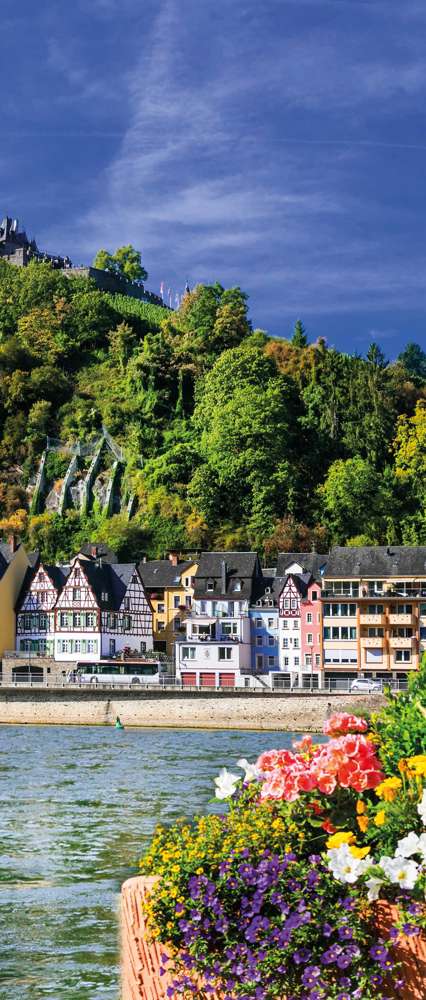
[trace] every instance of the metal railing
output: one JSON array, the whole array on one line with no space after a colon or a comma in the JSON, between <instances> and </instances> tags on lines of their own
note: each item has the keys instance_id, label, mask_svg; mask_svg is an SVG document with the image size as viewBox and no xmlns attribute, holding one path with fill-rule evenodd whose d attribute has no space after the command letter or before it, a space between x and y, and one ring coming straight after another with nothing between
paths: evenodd
<instances>
[{"instance_id":1,"label":"metal railing","mask_svg":"<svg viewBox=\"0 0 426 1000\"><path fill-rule=\"evenodd\" d=\"M384 683L381 691L351 691L351 681L328 679L319 686L309 685L305 682L300 686L290 682L290 678L282 677L275 679L272 686L266 683L258 686L230 685L189 685L178 679L166 675L154 683L141 679L127 683L102 682L98 677L95 682L70 681L64 679L47 679L37 674L23 673L14 675L13 679L0 679L0 687L29 687L63 690L76 690L89 692L98 691L129 691L133 692L150 691L179 691L190 692L211 691L238 692L242 694L291 694L301 696L314 696L319 694L344 695L354 698L360 695L381 695L387 687L396 692L407 690L407 681L390 680Z\"/></svg>"}]
</instances>

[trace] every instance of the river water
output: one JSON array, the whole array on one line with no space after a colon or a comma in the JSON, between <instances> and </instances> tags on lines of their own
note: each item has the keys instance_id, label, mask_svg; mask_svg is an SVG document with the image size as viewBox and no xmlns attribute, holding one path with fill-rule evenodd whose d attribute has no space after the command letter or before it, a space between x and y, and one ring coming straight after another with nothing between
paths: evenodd
<instances>
[{"instance_id":1,"label":"river water","mask_svg":"<svg viewBox=\"0 0 426 1000\"><path fill-rule=\"evenodd\" d=\"M290 745L292 734L225 731L176 730L128 730L121 732L107 727L0 727L0 1000L119 1000L118 912L120 884L137 870L137 863L158 821L169 822L181 815L189 816L206 809L213 792L212 780L222 766L232 767L242 755L252 759L266 747Z\"/></svg>"}]
</instances>

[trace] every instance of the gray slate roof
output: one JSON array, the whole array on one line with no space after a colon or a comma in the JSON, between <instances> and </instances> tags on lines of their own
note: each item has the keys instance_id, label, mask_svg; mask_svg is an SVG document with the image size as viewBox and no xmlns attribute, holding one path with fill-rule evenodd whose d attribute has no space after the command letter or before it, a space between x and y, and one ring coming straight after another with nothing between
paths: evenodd
<instances>
[{"instance_id":1,"label":"gray slate roof","mask_svg":"<svg viewBox=\"0 0 426 1000\"><path fill-rule=\"evenodd\" d=\"M327 555L311 551L309 552L287 552L278 554L277 567L277 576L283 577L286 575L288 567L295 563L301 565L303 571L312 575L315 579L319 581L323 575L321 571L327 563L328 557Z\"/></svg>"},{"instance_id":2,"label":"gray slate roof","mask_svg":"<svg viewBox=\"0 0 426 1000\"><path fill-rule=\"evenodd\" d=\"M13 553L11 548L8 543L4 542L0 542L0 579L2 578L8 567L13 557Z\"/></svg>"},{"instance_id":3,"label":"gray slate roof","mask_svg":"<svg viewBox=\"0 0 426 1000\"><path fill-rule=\"evenodd\" d=\"M203 552L200 557L195 578L194 594L196 598L216 598L225 597L235 599L246 599L251 600L256 583L262 575L259 560L256 552ZM241 591L235 591L233 583L237 580L241 580ZM214 591L208 591L206 583L211 580L214 582Z\"/></svg>"},{"instance_id":4,"label":"gray slate roof","mask_svg":"<svg viewBox=\"0 0 426 1000\"><path fill-rule=\"evenodd\" d=\"M426 576L426 546L413 547L409 546L374 546L369 547L335 547L331 550L324 575L325 578L348 579L354 577L378 579L385 579L391 577L406 577L414 579Z\"/></svg>"},{"instance_id":5,"label":"gray slate roof","mask_svg":"<svg viewBox=\"0 0 426 1000\"><path fill-rule=\"evenodd\" d=\"M152 560L145 562L141 562L138 566L138 570L143 581L145 587L150 590L162 589L166 587L170 587L180 584L180 577L190 566L194 565L195 560L179 562L176 566L168 559L162 560Z\"/></svg>"}]
</instances>

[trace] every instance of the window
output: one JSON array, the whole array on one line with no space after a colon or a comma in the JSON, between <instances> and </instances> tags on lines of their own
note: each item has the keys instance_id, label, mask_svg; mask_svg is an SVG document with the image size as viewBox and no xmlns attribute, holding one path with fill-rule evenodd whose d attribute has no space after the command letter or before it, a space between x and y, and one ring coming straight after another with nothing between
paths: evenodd
<instances>
[{"instance_id":1,"label":"window","mask_svg":"<svg viewBox=\"0 0 426 1000\"><path fill-rule=\"evenodd\" d=\"M89 628L94 627L95 621L95 617L93 613L90 613L86 614L86 626Z\"/></svg>"},{"instance_id":2,"label":"window","mask_svg":"<svg viewBox=\"0 0 426 1000\"><path fill-rule=\"evenodd\" d=\"M293 642L294 646L294 648L299 648L299 641L298 637L296 637Z\"/></svg>"},{"instance_id":3,"label":"window","mask_svg":"<svg viewBox=\"0 0 426 1000\"><path fill-rule=\"evenodd\" d=\"M81 599L81 592L80 588L73 588L72 591L72 598L73 602L80 601Z\"/></svg>"},{"instance_id":4,"label":"window","mask_svg":"<svg viewBox=\"0 0 426 1000\"><path fill-rule=\"evenodd\" d=\"M232 648L230 647L219 647L218 650L218 659L221 661L227 660L231 660L232 656Z\"/></svg>"},{"instance_id":5,"label":"window","mask_svg":"<svg viewBox=\"0 0 426 1000\"><path fill-rule=\"evenodd\" d=\"M308 645L312 645L313 643L313 635L312 633L308 633L307 636L307 641Z\"/></svg>"},{"instance_id":6,"label":"window","mask_svg":"<svg viewBox=\"0 0 426 1000\"><path fill-rule=\"evenodd\" d=\"M290 600L286 598L284 601L284 609L286 610L290 610Z\"/></svg>"},{"instance_id":7,"label":"window","mask_svg":"<svg viewBox=\"0 0 426 1000\"><path fill-rule=\"evenodd\" d=\"M102 591L101 594L101 601L105 603L109 601L108 600L109 596L107 591ZM125 608L126 606L126 602L130 601L129 600L128 598L125 598L124 603Z\"/></svg>"},{"instance_id":8,"label":"window","mask_svg":"<svg viewBox=\"0 0 426 1000\"><path fill-rule=\"evenodd\" d=\"M222 633L225 635L237 635L238 627L236 622L228 622L222 624ZM262 638L257 637L258 646L262 644Z\"/></svg>"},{"instance_id":9,"label":"window","mask_svg":"<svg viewBox=\"0 0 426 1000\"><path fill-rule=\"evenodd\" d=\"M157 604L157 612L160 613L164 613L165 609L165 604L162 602L161 602Z\"/></svg>"},{"instance_id":10,"label":"window","mask_svg":"<svg viewBox=\"0 0 426 1000\"><path fill-rule=\"evenodd\" d=\"M283 648L286 649L289 647L289 642L288 638L284 638L283 641Z\"/></svg>"},{"instance_id":11,"label":"window","mask_svg":"<svg viewBox=\"0 0 426 1000\"><path fill-rule=\"evenodd\" d=\"M190 587L190 579L189 577L185 577L183 583L184 581L184 585L186 588Z\"/></svg>"},{"instance_id":12,"label":"window","mask_svg":"<svg viewBox=\"0 0 426 1000\"><path fill-rule=\"evenodd\" d=\"M97 653L98 645L98 644L97 640L92 639L88 639L90 640L87 640L87 652L90 653Z\"/></svg>"},{"instance_id":13,"label":"window","mask_svg":"<svg viewBox=\"0 0 426 1000\"><path fill-rule=\"evenodd\" d=\"M289 666L289 657L287 656L285 657L284 658L284 666L287 667Z\"/></svg>"},{"instance_id":14,"label":"window","mask_svg":"<svg viewBox=\"0 0 426 1000\"><path fill-rule=\"evenodd\" d=\"M232 590L236 592L240 592L242 588L242 584L240 579L235 579L232 586Z\"/></svg>"},{"instance_id":15,"label":"window","mask_svg":"<svg viewBox=\"0 0 426 1000\"><path fill-rule=\"evenodd\" d=\"M274 667L275 665L275 657L273 656L268 656L268 666L270 667Z\"/></svg>"},{"instance_id":16,"label":"window","mask_svg":"<svg viewBox=\"0 0 426 1000\"><path fill-rule=\"evenodd\" d=\"M185 600L185 605L187 609L190 609L192 604L192 599L190 595L186 595Z\"/></svg>"},{"instance_id":17,"label":"window","mask_svg":"<svg viewBox=\"0 0 426 1000\"><path fill-rule=\"evenodd\" d=\"M180 608L179 607L180 603L180 599L179 595L174 595L173 600L173 605L174 609Z\"/></svg>"},{"instance_id":18,"label":"window","mask_svg":"<svg viewBox=\"0 0 426 1000\"><path fill-rule=\"evenodd\" d=\"M41 631L45 631L47 628L47 620L48 622L47 616L45 613L41 613L39 619L40 624L39 625Z\"/></svg>"},{"instance_id":19,"label":"window","mask_svg":"<svg viewBox=\"0 0 426 1000\"><path fill-rule=\"evenodd\" d=\"M182 649L182 659L195 659L196 655L196 648L191 646L184 646Z\"/></svg>"},{"instance_id":20,"label":"window","mask_svg":"<svg viewBox=\"0 0 426 1000\"><path fill-rule=\"evenodd\" d=\"M381 627L368 627L367 631L368 637L378 637L382 638L384 635L384 629Z\"/></svg>"},{"instance_id":21,"label":"window","mask_svg":"<svg viewBox=\"0 0 426 1000\"><path fill-rule=\"evenodd\" d=\"M81 651L81 640L77 639L76 639L74 643L74 649L76 653L80 653Z\"/></svg>"},{"instance_id":22,"label":"window","mask_svg":"<svg viewBox=\"0 0 426 1000\"><path fill-rule=\"evenodd\" d=\"M130 610L130 599L129 597L125 597L123 603L123 607L124 611L126 611ZM102 600L107 601L108 599L108 593L104 592L102 596Z\"/></svg>"},{"instance_id":23,"label":"window","mask_svg":"<svg viewBox=\"0 0 426 1000\"><path fill-rule=\"evenodd\" d=\"M81 626L81 614L79 613L74 613L73 616L73 627L77 628Z\"/></svg>"},{"instance_id":24,"label":"window","mask_svg":"<svg viewBox=\"0 0 426 1000\"><path fill-rule=\"evenodd\" d=\"M395 662L410 662L411 660L411 651L409 650L397 650L395 656Z\"/></svg>"},{"instance_id":25,"label":"window","mask_svg":"<svg viewBox=\"0 0 426 1000\"><path fill-rule=\"evenodd\" d=\"M273 628L274 626L274 618L268 618L268 628Z\"/></svg>"},{"instance_id":26,"label":"window","mask_svg":"<svg viewBox=\"0 0 426 1000\"><path fill-rule=\"evenodd\" d=\"M299 666L300 661L298 656L294 658L294 664L295 666Z\"/></svg>"},{"instance_id":27,"label":"window","mask_svg":"<svg viewBox=\"0 0 426 1000\"><path fill-rule=\"evenodd\" d=\"M357 638L357 630L355 626L348 627L332 626L334 627L325 626L323 632L323 636L324 640L337 640L341 639L346 640L350 639L352 640Z\"/></svg>"},{"instance_id":28,"label":"window","mask_svg":"<svg viewBox=\"0 0 426 1000\"><path fill-rule=\"evenodd\" d=\"M259 654L257 654L256 657L256 668L258 669L262 669L263 667L263 655Z\"/></svg>"},{"instance_id":29,"label":"window","mask_svg":"<svg viewBox=\"0 0 426 1000\"><path fill-rule=\"evenodd\" d=\"M262 628L262 618L259 618L259 617L255 619L255 627L258 628Z\"/></svg>"},{"instance_id":30,"label":"window","mask_svg":"<svg viewBox=\"0 0 426 1000\"><path fill-rule=\"evenodd\" d=\"M123 623L123 627L124 631L131 631L132 625L132 619L131 615L124 615Z\"/></svg>"},{"instance_id":31,"label":"window","mask_svg":"<svg viewBox=\"0 0 426 1000\"><path fill-rule=\"evenodd\" d=\"M275 642L275 640L273 636L269 636L268 639L268 645L270 646L274 646Z\"/></svg>"},{"instance_id":32,"label":"window","mask_svg":"<svg viewBox=\"0 0 426 1000\"><path fill-rule=\"evenodd\" d=\"M68 627L69 623L69 618L67 613L65 612L61 612L60 615L60 627L64 628Z\"/></svg>"},{"instance_id":33,"label":"window","mask_svg":"<svg viewBox=\"0 0 426 1000\"><path fill-rule=\"evenodd\" d=\"M300 626L299 619L295 618L293 621L293 629L299 629L299 624Z\"/></svg>"},{"instance_id":34,"label":"window","mask_svg":"<svg viewBox=\"0 0 426 1000\"><path fill-rule=\"evenodd\" d=\"M209 580L208 579L206 588L207 592L213 592L214 590L214 582L213 580Z\"/></svg>"},{"instance_id":35,"label":"window","mask_svg":"<svg viewBox=\"0 0 426 1000\"><path fill-rule=\"evenodd\" d=\"M288 629L289 625L287 620L285 618L282 623L282 628L284 629Z\"/></svg>"},{"instance_id":36,"label":"window","mask_svg":"<svg viewBox=\"0 0 426 1000\"><path fill-rule=\"evenodd\" d=\"M315 654L315 664L318 668L320 666L321 660L320 654Z\"/></svg>"},{"instance_id":37,"label":"window","mask_svg":"<svg viewBox=\"0 0 426 1000\"><path fill-rule=\"evenodd\" d=\"M318 593L317 591L313 591L311 597L312 601L316 601L318 598Z\"/></svg>"},{"instance_id":38,"label":"window","mask_svg":"<svg viewBox=\"0 0 426 1000\"><path fill-rule=\"evenodd\" d=\"M369 604L367 607L367 612L369 615L382 614L384 613L384 605L382 604Z\"/></svg>"},{"instance_id":39,"label":"window","mask_svg":"<svg viewBox=\"0 0 426 1000\"><path fill-rule=\"evenodd\" d=\"M298 604L297 600L292 598L291 601L291 608L292 610L296 610L298 606Z\"/></svg>"},{"instance_id":40,"label":"window","mask_svg":"<svg viewBox=\"0 0 426 1000\"><path fill-rule=\"evenodd\" d=\"M157 630L160 632L165 630L165 623L162 619L161 621L157 621Z\"/></svg>"},{"instance_id":41,"label":"window","mask_svg":"<svg viewBox=\"0 0 426 1000\"><path fill-rule=\"evenodd\" d=\"M262 637L258 637L260 636L256 637L256 644L259 648L260 647L264 644L263 643Z\"/></svg>"},{"instance_id":42,"label":"window","mask_svg":"<svg viewBox=\"0 0 426 1000\"><path fill-rule=\"evenodd\" d=\"M305 654L305 666L312 666L312 655L310 654Z\"/></svg>"},{"instance_id":43,"label":"window","mask_svg":"<svg viewBox=\"0 0 426 1000\"><path fill-rule=\"evenodd\" d=\"M312 613L308 612L306 618L307 624L312 624Z\"/></svg>"}]
</instances>

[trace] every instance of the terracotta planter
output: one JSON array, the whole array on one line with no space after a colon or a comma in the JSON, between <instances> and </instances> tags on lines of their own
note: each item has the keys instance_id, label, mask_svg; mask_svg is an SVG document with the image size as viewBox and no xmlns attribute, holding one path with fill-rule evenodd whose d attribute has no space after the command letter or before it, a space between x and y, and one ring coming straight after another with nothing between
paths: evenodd
<instances>
[{"instance_id":1,"label":"terracotta planter","mask_svg":"<svg viewBox=\"0 0 426 1000\"><path fill-rule=\"evenodd\" d=\"M143 912L143 902L157 880L153 878L135 877L125 882L122 888L121 919L122 927L122 991L121 1000L166 1000L166 991L171 981L169 975L160 976L161 956L166 950L156 942L148 942L146 923ZM223 1000L222 994L209 994L212 1000Z\"/></svg>"},{"instance_id":2,"label":"terracotta planter","mask_svg":"<svg viewBox=\"0 0 426 1000\"><path fill-rule=\"evenodd\" d=\"M402 963L401 976L405 982L404 988L395 994L396 1000L425 1000L426 994L426 934L415 937L405 937L394 949L395 958ZM397 907L385 902L378 902L376 910L376 918L375 925L381 935L386 939L389 934L390 927L395 923L397 916Z\"/></svg>"},{"instance_id":3,"label":"terracotta planter","mask_svg":"<svg viewBox=\"0 0 426 1000\"><path fill-rule=\"evenodd\" d=\"M155 878L134 877L125 882L122 889L122 1000L166 1000L166 991L171 979L167 974L160 977L161 956L166 950L157 943L149 943L142 905L146 896L156 882ZM396 1000L426 1000L426 935L413 938L406 938L395 949L396 956L402 963L401 977L405 979L405 988L397 993ZM380 934L386 939L396 916L396 908L380 901L377 905L376 926ZM211 1000L223 1000L222 994L210 994Z\"/></svg>"}]
</instances>

